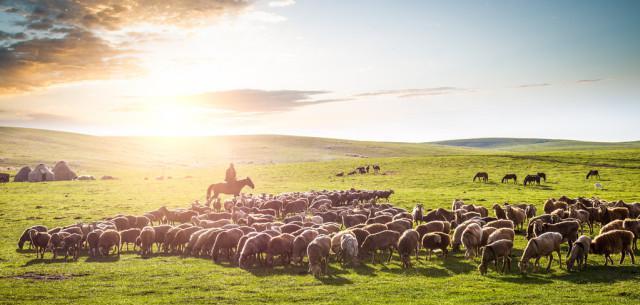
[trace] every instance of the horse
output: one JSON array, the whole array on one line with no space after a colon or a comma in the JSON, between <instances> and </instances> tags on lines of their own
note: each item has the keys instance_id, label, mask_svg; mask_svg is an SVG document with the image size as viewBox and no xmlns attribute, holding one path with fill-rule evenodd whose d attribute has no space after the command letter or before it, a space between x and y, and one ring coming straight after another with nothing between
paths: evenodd
<instances>
[{"instance_id":1,"label":"horse","mask_svg":"<svg viewBox=\"0 0 640 305\"><path fill-rule=\"evenodd\" d=\"M538 172L537 174L540 178L544 180L545 184L546 182L546 174L543 172Z\"/></svg>"},{"instance_id":2,"label":"horse","mask_svg":"<svg viewBox=\"0 0 640 305\"><path fill-rule=\"evenodd\" d=\"M366 172L365 167L358 167L356 170L361 174L366 174Z\"/></svg>"},{"instance_id":3,"label":"horse","mask_svg":"<svg viewBox=\"0 0 640 305\"><path fill-rule=\"evenodd\" d=\"M599 171L597 170L590 170L586 177L586 179L590 179L590 177L594 176L598 178L599 180L600 178Z\"/></svg>"},{"instance_id":4,"label":"horse","mask_svg":"<svg viewBox=\"0 0 640 305\"><path fill-rule=\"evenodd\" d=\"M375 174L377 174L380 170L380 166L376 164L372 166Z\"/></svg>"},{"instance_id":5,"label":"horse","mask_svg":"<svg viewBox=\"0 0 640 305\"><path fill-rule=\"evenodd\" d=\"M206 198L208 204L212 198L218 198L218 194L227 194L236 196L236 197L240 195L241 190L246 186L248 186L254 190L255 186L251 179L252 178L247 177L247 178L228 183L220 183L212 184L208 187L207 192ZM213 193L213 196L210 194Z\"/></svg>"},{"instance_id":6,"label":"horse","mask_svg":"<svg viewBox=\"0 0 640 305\"><path fill-rule=\"evenodd\" d=\"M539 185L540 183L540 176L536 175L527 175L524 180L523 186L527 186L527 184L531 184L535 182L535 183Z\"/></svg>"},{"instance_id":7,"label":"horse","mask_svg":"<svg viewBox=\"0 0 640 305\"><path fill-rule=\"evenodd\" d=\"M517 184L517 178L516 174L506 174L502 179L502 181L500 182L505 183L509 181L509 180L513 180L514 184Z\"/></svg>"},{"instance_id":8,"label":"horse","mask_svg":"<svg viewBox=\"0 0 640 305\"><path fill-rule=\"evenodd\" d=\"M343 177L344 176L344 172L340 172L336 174L336 177Z\"/></svg>"},{"instance_id":9,"label":"horse","mask_svg":"<svg viewBox=\"0 0 640 305\"><path fill-rule=\"evenodd\" d=\"M477 181L488 182L488 178L489 178L487 173L485 172L479 172L474 176L473 181L475 182L477 178L479 180Z\"/></svg>"}]
</instances>

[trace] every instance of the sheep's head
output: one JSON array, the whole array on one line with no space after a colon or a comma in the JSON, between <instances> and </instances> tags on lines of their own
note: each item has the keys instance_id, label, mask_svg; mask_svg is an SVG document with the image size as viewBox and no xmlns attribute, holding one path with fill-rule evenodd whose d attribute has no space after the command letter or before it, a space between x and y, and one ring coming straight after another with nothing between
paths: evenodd
<instances>
[{"instance_id":1,"label":"sheep's head","mask_svg":"<svg viewBox=\"0 0 640 305\"><path fill-rule=\"evenodd\" d=\"M521 260L518 264L519 268L521 273L526 273L527 269L528 269L529 261L527 260Z\"/></svg>"},{"instance_id":2,"label":"sheep's head","mask_svg":"<svg viewBox=\"0 0 640 305\"><path fill-rule=\"evenodd\" d=\"M487 266L484 261L478 266L478 269L481 274L481 275L485 275L487 272Z\"/></svg>"},{"instance_id":3,"label":"sheep's head","mask_svg":"<svg viewBox=\"0 0 640 305\"><path fill-rule=\"evenodd\" d=\"M309 272L315 277L320 277L322 273L322 269L320 265L321 264L310 264L309 267Z\"/></svg>"}]
</instances>

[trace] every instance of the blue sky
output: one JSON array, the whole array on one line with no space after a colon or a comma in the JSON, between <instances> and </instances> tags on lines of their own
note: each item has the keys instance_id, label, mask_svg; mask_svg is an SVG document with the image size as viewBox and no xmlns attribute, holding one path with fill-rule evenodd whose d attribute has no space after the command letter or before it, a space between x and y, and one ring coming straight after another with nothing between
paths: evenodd
<instances>
[{"instance_id":1,"label":"blue sky","mask_svg":"<svg viewBox=\"0 0 640 305\"><path fill-rule=\"evenodd\" d=\"M202 135L270 133L413 142L474 137L535 137L609 141L640 140L640 15L640 1L262 1L246 3L215 2L207 8L198 1L183 0L169 13L162 7L138 7L108 11L114 18L87 23L84 17L95 8L62 1L44 9L23 1L0 2L0 82L0 125L46 128L110 135ZM54 13L65 8L71 17L56 20Z\"/></svg>"}]
</instances>

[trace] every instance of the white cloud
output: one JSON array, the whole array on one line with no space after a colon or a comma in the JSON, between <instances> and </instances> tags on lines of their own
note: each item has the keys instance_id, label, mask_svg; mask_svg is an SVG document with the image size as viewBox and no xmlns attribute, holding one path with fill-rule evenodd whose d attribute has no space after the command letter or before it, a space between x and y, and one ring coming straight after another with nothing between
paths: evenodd
<instances>
[{"instance_id":1,"label":"white cloud","mask_svg":"<svg viewBox=\"0 0 640 305\"><path fill-rule=\"evenodd\" d=\"M293 5L296 3L295 0L277 0L275 1L271 1L269 2L269 6L274 7L284 7Z\"/></svg>"}]
</instances>

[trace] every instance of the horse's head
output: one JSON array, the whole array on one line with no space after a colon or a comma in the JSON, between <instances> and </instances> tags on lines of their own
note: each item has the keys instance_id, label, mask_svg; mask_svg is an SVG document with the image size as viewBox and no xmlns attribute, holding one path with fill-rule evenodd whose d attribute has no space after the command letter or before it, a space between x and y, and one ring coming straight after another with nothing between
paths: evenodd
<instances>
[{"instance_id":1,"label":"horse's head","mask_svg":"<svg viewBox=\"0 0 640 305\"><path fill-rule=\"evenodd\" d=\"M250 188L254 189L255 187L255 186L253 182L250 177L247 177L246 180L247 180L247 184Z\"/></svg>"}]
</instances>

